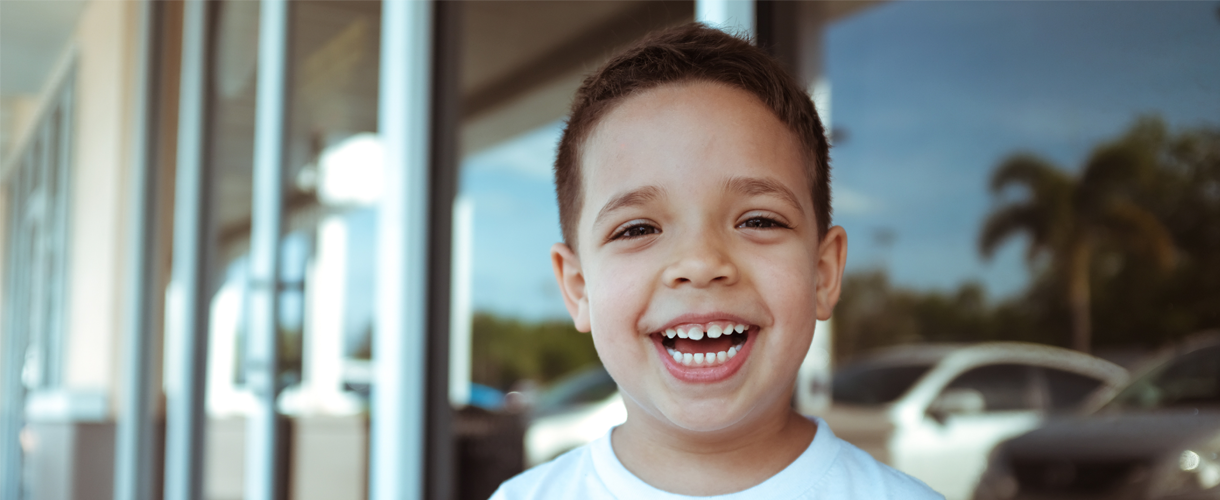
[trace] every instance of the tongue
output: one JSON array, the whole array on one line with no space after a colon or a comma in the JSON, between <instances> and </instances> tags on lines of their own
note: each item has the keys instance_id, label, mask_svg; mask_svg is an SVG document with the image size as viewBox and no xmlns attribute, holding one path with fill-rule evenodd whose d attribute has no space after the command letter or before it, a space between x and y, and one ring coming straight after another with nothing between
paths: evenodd
<instances>
[{"instance_id":1,"label":"tongue","mask_svg":"<svg viewBox=\"0 0 1220 500\"><path fill-rule=\"evenodd\" d=\"M688 339L678 338L674 338L674 347L678 352L695 354L698 353L716 353L722 351L727 351L733 344L731 339L727 335L716 339L707 338L697 341Z\"/></svg>"}]
</instances>

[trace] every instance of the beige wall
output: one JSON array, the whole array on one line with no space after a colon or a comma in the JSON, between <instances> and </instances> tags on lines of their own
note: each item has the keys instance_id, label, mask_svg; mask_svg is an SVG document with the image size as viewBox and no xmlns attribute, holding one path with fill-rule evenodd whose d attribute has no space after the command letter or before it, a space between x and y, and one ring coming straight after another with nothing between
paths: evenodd
<instances>
[{"instance_id":1,"label":"beige wall","mask_svg":"<svg viewBox=\"0 0 1220 500\"><path fill-rule=\"evenodd\" d=\"M117 368L126 274L124 254L128 251L129 215L134 193L128 192L132 143L132 112L139 97L134 95L139 3L97 0L89 3L82 13L75 34L74 47L77 52L75 149L70 215L67 316L63 378L65 389L105 392L113 412L119 372Z\"/></svg>"},{"instance_id":2,"label":"beige wall","mask_svg":"<svg viewBox=\"0 0 1220 500\"><path fill-rule=\"evenodd\" d=\"M0 157L7 161L14 147L18 146L18 141L27 134L33 121L37 116L41 104L39 95L6 95L0 102L0 120L4 120L0 125L0 142Z\"/></svg>"}]
</instances>

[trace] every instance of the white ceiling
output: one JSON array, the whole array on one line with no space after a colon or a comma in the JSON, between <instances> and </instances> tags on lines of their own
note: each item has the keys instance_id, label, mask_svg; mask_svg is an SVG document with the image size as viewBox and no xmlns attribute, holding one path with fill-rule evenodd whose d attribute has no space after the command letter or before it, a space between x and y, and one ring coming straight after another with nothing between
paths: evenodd
<instances>
[{"instance_id":1,"label":"white ceiling","mask_svg":"<svg viewBox=\"0 0 1220 500\"><path fill-rule=\"evenodd\" d=\"M58 58L66 47L75 28L78 17L86 2L75 0L0 0L0 95L5 96L38 93Z\"/></svg>"}]
</instances>

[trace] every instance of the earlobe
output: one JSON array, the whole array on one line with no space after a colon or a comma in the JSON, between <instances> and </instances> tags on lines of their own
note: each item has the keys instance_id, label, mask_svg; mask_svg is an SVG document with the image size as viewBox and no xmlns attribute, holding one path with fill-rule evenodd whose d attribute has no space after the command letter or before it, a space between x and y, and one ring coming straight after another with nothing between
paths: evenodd
<instances>
[{"instance_id":1,"label":"earlobe","mask_svg":"<svg viewBox=\"0 0 1220 500\"><path fill-rule=\"evenodd\" d=\"M576 330L587 333L591 330L587 292L583 272L578 257L569 246L563 243L557 243L552 246L551 253L553 269L567 309L574 322Z\"/></svg>"},{"instance_id":2,"label":"earlobe","mask_svg":"<svg viewBox=\"0 0 1220 500\"><path fill-rule=\"evenodd\" d=\"M817 267L816 314L818 320L829 320L840 297L847 252L847 236L845 230L840 226L834 226L829 229L819 245L819 251Z\"/></svg>"}]
</instances>

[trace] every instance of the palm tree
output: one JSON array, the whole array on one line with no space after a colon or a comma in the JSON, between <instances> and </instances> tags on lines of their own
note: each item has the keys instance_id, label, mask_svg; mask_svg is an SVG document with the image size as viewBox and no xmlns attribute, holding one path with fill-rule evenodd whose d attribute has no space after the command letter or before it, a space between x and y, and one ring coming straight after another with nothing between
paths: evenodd
<instances>
[{"instance_id":1,"label":"palm tree","mask_svg":"<svg viewBox=\"0 0 1220 500\"><path fill-rule=\"evenodd\" d=\"M1029 154L1014 155L1000 164L992 176L990 190L997 196L1009 186L1023 186L1029 194L1025 199L1001 205L990 214L984 224L980 239L980 251L988 259L1000 244L1010 237L1023 233L1029 236L1026 257L1032 263L1040 256L1048 257L1052 277L1063 285L1072 320L1072 348L1088 353L1091 343L1090 279L1093 257L1101 246L1111 245L1145 254L1166 269L1175 261L1174 245L1168 230L1154 215L1134 202L1134 195L1158 168L1158 153L1165 137L1165 126L1156 119L1142 119L1118 141L1097 148L1078 174L1074 175L1045 160Z\"/></svg>"}]
</instances>

